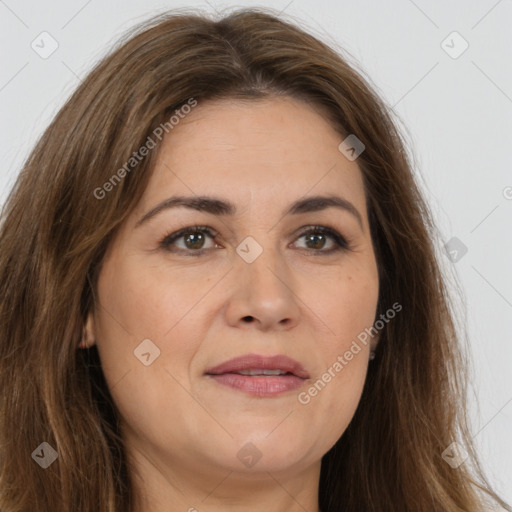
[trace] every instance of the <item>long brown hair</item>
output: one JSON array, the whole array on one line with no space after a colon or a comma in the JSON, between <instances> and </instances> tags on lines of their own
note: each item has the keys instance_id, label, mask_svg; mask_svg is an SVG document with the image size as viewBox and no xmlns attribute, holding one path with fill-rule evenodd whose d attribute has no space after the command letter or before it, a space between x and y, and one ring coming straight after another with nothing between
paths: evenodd
<instances>
[{"instance_id":1,"label":"long brown hair","mask_svg":"<svg viewBox=\"0 0 512 512\"><path fill-rule=\"evenodd\" d=\"M238 10L217 21L196 11L178 10L154 17L127 34L111 54L98 63L55 117L27 159L1 215L0 248L0 509L4 512L99 512L133 512L135 505L133 485L118 423L118 413L104 379L96 348L77 350L88 311L100 306L95 299L96 278L108 243L141 197L150 178L160 145L131 167L125 164L161 125L170 131L169 116L192 99L200 105L208 99L233 98L253 100L279 95L299 98L319 107L340 133L340 140L352 133L367 147L357 160L364 179L372 237L379 267L380 289L378 312L382 313L398 301L404 310L385 327L354 418L335 446L322 458L319 503L322 512L353 511L475 512L483 507L485 494L505 506L484 477L473 447L466 416L467 365L462 353L461 340L436 252L434 222L415 181L405 143L387 107L348 59L271 10L255 8ZM456 440L469 454L465 463L454 469L441 457L445 449ZM35 462L40 450L50 453L45 441L55 450L57 459L45 469Z\"/></svg>"}]
</instances>

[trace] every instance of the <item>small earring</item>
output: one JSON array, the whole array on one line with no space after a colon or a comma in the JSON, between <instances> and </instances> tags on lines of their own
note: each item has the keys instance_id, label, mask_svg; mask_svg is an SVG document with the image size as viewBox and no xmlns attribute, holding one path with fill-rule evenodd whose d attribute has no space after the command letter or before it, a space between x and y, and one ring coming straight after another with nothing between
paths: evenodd
<instances>
[{"instance_id":1,"label":"small earring","mask_svg":"<svg viewBox=\"0 0 512 512\"><path fill-rule=\"evenodd\" d=\"M375 357L375 352L373 351L371 351L369 357L370 360L373 360Z\"/></svg>"},{"instance_id":2,"label":"small earring","mask_svg":"<svg viewBox=\"0 0 512 512\"><path fill-rule=\"evenodd\" d=\"M82 349L87 349L91 347L95 343L94 339L87 339L86 333L84 330L81 341L79 343L78 347Z\"/></svg>"}]
</instances>

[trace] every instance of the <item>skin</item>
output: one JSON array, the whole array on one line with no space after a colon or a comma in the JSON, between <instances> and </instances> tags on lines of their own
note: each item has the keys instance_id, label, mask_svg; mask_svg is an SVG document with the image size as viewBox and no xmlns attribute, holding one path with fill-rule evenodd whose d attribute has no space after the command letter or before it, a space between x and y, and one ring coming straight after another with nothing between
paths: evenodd
<instances>
[{"instance_id":1,"label":"skin","mask_svg":"<svg viewBox=\"0 0 512 512\"><path fill-rule=\"evenodd\" d=\"M379 289L377 265L370 235L362 177L357 161L349 161L337 148L343 139L315 107L288 97L246 102L219 100L198 105L163 140L156 167L143 197L108 248L98 280L98 304L88 317L84 347L96 343L109 389L122 417L122 430L141 502L138 512L199 511L224 511L234 506L238 511L318 511L318 486L322 456L335 444L350 422L360 399L367 371L369 350L376 348L377 335L315 396L306 405L298 402L298 393L306 390L346 352L359 334L374 323ZM264 399L220 384L205 375L206 369L247 353L267 355L285 354L300 362L311 375L302 388ZM164 210L136 228L137 221L162 200L175 195L208 195L232 202L238 207L235 216L219 216L182 207ZM353 214L337 208L282 217L289 204L308 195L339 195L352 203L361 215L362 228ZM197 225L206 225L219 234L214 239L206 234L203 243L185 236L174 242L175 253L158 245L168 234ZM330 235L316 243L301 234L312 225L331 226L349 241L350 249L327 253L337 243ZM235 250L247 236L253 237L264 250L254 262L248 264ZM161 354L147 367L133 354L143 339L151 339ZM250 441L262 456L251 468L241 462L236 453ZM203 248L207 250L200 256L189 255Z\"/></svg>"}]
</instances>

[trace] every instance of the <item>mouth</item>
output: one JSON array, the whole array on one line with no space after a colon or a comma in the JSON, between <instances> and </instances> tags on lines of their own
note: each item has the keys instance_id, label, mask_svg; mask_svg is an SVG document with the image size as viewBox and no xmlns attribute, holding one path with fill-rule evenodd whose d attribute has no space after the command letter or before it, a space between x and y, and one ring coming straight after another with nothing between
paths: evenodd
<instances>
[{"instance_id":1,"label":"mouth","mask_svg":"<svg viewBox=\"0 0 512 512\"><path fill-rule=\"evenodd\" d=\"M309 379L309 374L300 363L284 355L279 355L270 357L253 354L248 354L225 362L206 371L204 374L218 383L249 394L261 397L272 397L299 388Z\"/></svg>"}]
</instances>

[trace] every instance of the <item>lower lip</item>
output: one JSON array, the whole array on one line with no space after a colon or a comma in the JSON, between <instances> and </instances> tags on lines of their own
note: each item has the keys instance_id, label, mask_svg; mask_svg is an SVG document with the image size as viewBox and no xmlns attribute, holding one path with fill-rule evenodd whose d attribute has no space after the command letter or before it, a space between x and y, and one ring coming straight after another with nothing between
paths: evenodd
<instances>
[{"instance_id":1,"label":"lower lip","mask_svg":"<svg viewBox=\"0 0 512 512\"><path fill-rule=\"evenodd\" d=\"M282 393L296 389L303 385L305 380L294 375L278 376L248 376L239 374L227 373L218 375L210 375L216 382L253 395L261 397L268 397L275 396Z\"/></svg>"}]
</instances>

